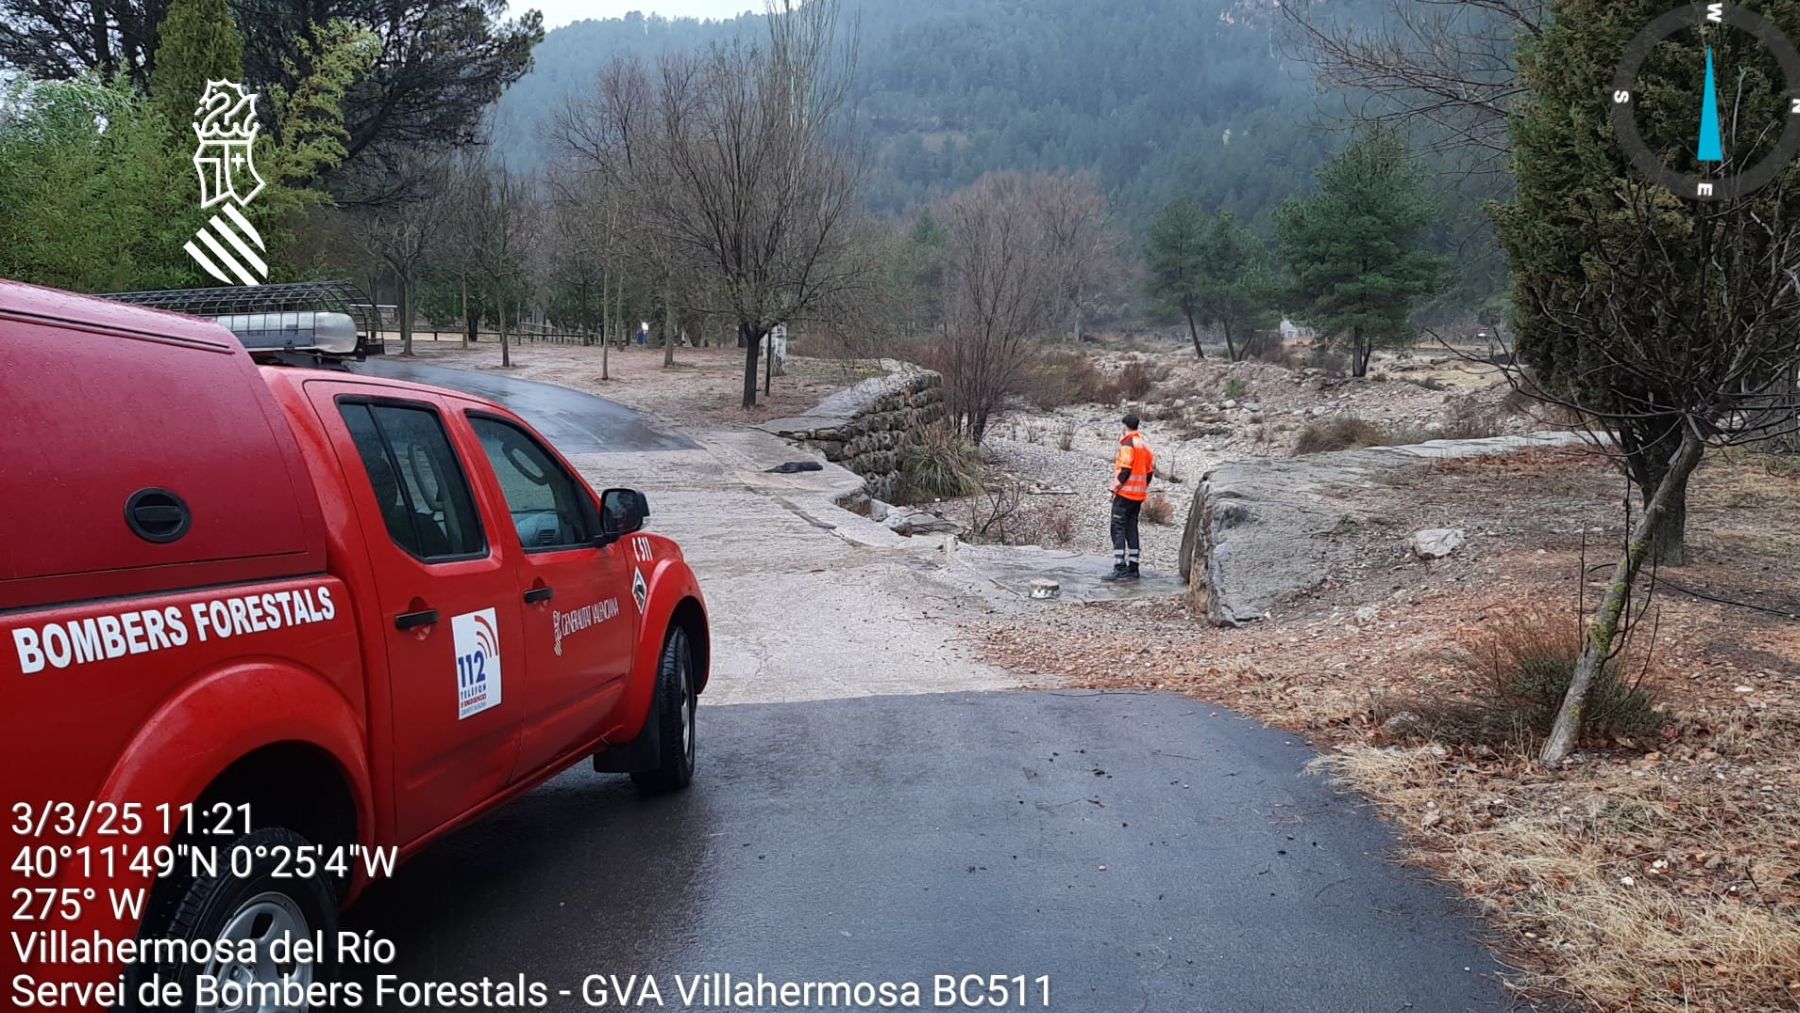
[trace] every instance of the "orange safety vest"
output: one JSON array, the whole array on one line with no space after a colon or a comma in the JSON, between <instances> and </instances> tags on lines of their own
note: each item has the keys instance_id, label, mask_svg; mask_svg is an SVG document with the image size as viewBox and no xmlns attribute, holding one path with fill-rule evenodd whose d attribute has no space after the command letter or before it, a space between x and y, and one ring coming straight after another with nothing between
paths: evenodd
<instances>
[{"instance_id":1,"label":"orange safety vest","mask_svg":"<svg viewBox=\"0 0 1800 1013\"><path fill-rule=\"evenodd\" d=\"M1147 499L1150 479L1153 472L1154 455L1146 439L1137 431L1126 432L1122 438L1113 464L1114 482L1113 490L1115 494L1126 499L1141 502ZM1129 474L1122 484L1117 481L1117 472L1129 469Z\"/></svg>"}]
</instances>

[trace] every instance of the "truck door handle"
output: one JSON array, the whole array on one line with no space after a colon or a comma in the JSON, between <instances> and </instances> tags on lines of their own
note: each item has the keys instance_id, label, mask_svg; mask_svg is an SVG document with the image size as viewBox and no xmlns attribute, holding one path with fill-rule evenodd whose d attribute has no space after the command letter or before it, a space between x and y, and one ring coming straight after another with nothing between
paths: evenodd
<instances>
[{"instance_id":1,"label":"truck door handle","mask_svg":"<svg viewBox=\"0 0 1800 1013\"><path fill-rule=\"evenodd\" d=\"M436 624L439 619L439 612L433 608L425 610L402 613L396 616L394 623L396 629L403 631Z\"/></svg>"},{"instance_id":2,"label":"truck door handle","mask_svg":"<svg viewBox=\"0 0 1800 1013\"><path fill-rule=\"evenodd\" d=\"M533 587L523 593L523 601L527 604L534 604L548 601L552 599L554 592L553 588L549 586Z\"/></svg>"}]
</instances>

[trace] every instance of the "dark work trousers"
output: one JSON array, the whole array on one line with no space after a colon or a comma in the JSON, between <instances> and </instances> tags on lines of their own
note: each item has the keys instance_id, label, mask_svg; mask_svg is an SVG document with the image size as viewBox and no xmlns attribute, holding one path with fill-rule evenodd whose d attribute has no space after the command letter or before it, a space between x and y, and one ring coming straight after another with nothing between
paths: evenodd
<instances>
[{"instance_id":1,"label":"dark work trousers","mask_svg":"<svg viewBox=\"0 0 1800 1013\"><path fill-rule=\"evenodd\" d=\"M1143 502L1115 495L1112 503L1110 531L1115 563L1115 567L1137 570L1140 562L1140 541L1139 518Z\"/></svg>"}]
</instances>

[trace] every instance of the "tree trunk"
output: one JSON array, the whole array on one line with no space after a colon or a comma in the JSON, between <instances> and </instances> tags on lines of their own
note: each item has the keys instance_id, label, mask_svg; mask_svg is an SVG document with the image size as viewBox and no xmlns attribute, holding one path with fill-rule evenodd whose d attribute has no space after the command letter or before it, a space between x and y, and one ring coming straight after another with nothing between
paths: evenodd
<instances>
[{"instance_id":1,"label":"tree trunk","mask_svg":"<svg viewBox=\"0 0 1800 1013\"><path fill-rule=\"evenodd\" d=\"M1190 330L1191 339L1198 358L1204 360L1205 356L1200 337L1197 330L1195 319L1192 313L1184 314Z\"/></svg>"},{"instance_id":2,"label":"tree trunk","mask_svg":"<svg viewBox=\"0 0 1800 1013\"><path fill-rule=\"evenodd\" d=\"M404 275L397 275L397 298L403 349L402 357L410 357L414 356L413 341L413 328L411 312L411 294L412 286L408 277Z\"/></svg>"},{"instance_id":3,"label":"tree trunk","mask_svg":"<svg viewBox=\"0 0 1800 1013\"><path fill-rule=\"evenodd\" d=\"M1228 323L1222 328L1227 345L1228 355L1228 361L1234 362L1241 361L1239 353L1235 344L1231 328Z\"/></svg>"},{"instance_id":4,"label":"tree trunk","mask_svg":"<svg viewBox=\"0 0 1800 1013\"><path fill-rule=\"evenodd\" d=\"M1670 470L1673 453L1669 448L1677 445L1684 430L1679 421L1667 421L1658 418L1637 421L1622 427L1617 435L1626 456L1626 471L1636 487L1646 507ZM1651 542L1651 559L1659 565L1680 566L1687 562L1685 537L1687 479L1685 475L1673 492L1664 522Z\"/></svg>"},{"instance_id":5,"label":"tree trunk","mask_svg":"<svg viewBox=\"0 0 1800 1013\"><path fill-rule=\"evenodd\" d=\"M763 391L765 395L770 393L772 384L772 373L775 356L773 330L771 329L766 337L768 348L764 368Z\"/></svg>"},{"instance_id":6,"label":"tree trunk","mask_svg":"<svg viewBox=\"0 0 1800 1013\"><path fill-rule=\"evenodd\" d=\"M664 304L663 367L668 368L675 364L675 343L677 331L677 323L672 294L665 293Z\"/></svg>"},{"instance_id":7,"label":"tree trunk","mask_svg":"<svg viewBox=\"0 0 1800 1013\"><path fill-rule=\"evenodd\" d=\"M502 298L498 303L499 336L502 354L502 368L510 368L510 345L508 335L505 304Z\"/></svg>"},{"instance_id":8,"label":"tree trunk","mask_svg":"<svg viewBox=\"0 0 1800 1013\"><path fill-rule=\"evenodd\" d=\"M1659 525L1651 540L1651 557L1658 566L1684 566L1688 561L1685 533L1687 510L1688 476L1682 476L1670 496L1665 509L1663 523Z\"/></svg>"},{"instance_id":9,"label":"tree trunk","mask_svg":"<svg viewBox=\"0 0 1800 1013\"><path fill-rule=\"evenodd\" d=\"M470 345L474 329L474 323L470 317L468 297L468 288L466 275L459 276L461 295L461 312L463 323L462 348L466 351Z\"/></svg>"},{"instance_id":10,"label":"tree trunk","mask_svg":"<svg viewBox=\"0 0 1800 1013\"><path fill-rule=\"evenodd\" d=\"M1632 586L1644 563L1649 559L1658 528L1669 518L1669 507L1678 490L1684 490L1688 479L1703 457L1704 445L1691 430L1683 431L1681 443L1643 514L1633 527L1597 613L1592 618L1567 691L1550 734L1540 752L1540 761L1548 765L1562 762L1577 744L1592 684L1611 654Z\"/></svg>"},{"instance_id":11,"label":"tree trunk","mask_svg":"<svg viewBox=\"0 0 1800 1013\"><path fill-rule=\"evenodd\" d=\"M761 346L761 336L751 334L751 329L747 324L739 323L739 342L746 355L743 379L743 396L742 407L748 409L756 406L757 390L758 359Z\"/></svg>"}]
</instances>

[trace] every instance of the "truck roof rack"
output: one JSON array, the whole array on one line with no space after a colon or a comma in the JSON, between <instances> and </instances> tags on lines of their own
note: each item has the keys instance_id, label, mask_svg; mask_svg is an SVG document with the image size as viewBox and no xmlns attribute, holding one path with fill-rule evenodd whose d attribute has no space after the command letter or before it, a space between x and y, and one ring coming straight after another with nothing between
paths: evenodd
<instances>
[{"instance_id":1,"label":"truck roof rack","mask_svg":"<svg viewBox=\"0 0 1800 1013\"><path fill-rule=\"evenodd\" d=\"M115 293L102 297L125 303L212 319L232 331L258 361L299 365L338 365L384 353L380 311L362 290L348 281L310 282Z\"/></svg>"}]
</instances>

